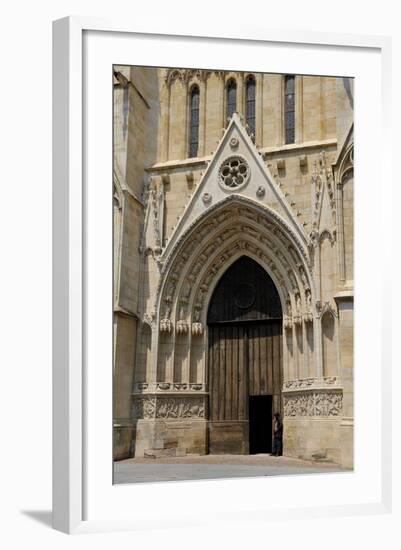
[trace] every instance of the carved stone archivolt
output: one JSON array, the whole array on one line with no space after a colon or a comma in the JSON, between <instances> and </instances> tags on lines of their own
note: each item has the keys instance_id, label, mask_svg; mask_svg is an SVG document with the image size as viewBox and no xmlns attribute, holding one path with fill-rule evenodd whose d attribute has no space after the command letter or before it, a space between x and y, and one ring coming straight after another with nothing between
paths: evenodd
<instances>
[{"instance_id":1,"label":"carved stone archivolt","mask_svg":"<svg viewBox=\"0 0 401 550\"><path fill-rule=\"evenodd\" d=\"M313 389L315 390L295 391L288 393L284 393L283 397L284 409L284 416L289 417L336 417L341 416L342 412L343 395L342 390L332 391L321 389Z\"/></svg>"},{"instance_id":2,"label":"carved stone archivolt","mask_svg":"<svg viewBox=\"0 0 401 550\"><path fill-rule=\"evenodd\" d=\"M269 272L279 291L284 309L288 318L293 317L285 303L287 299L294 313L296 323L306 319L311 320L311 309L313 287L305 250L283 224L281 219L263 207L261 211L252 207L242 200L240 205L237 200L222 205L211 215L196 224L196 230L186 231L186 238L178 242L162 269L162 273L155 310L159 307L160 315L160 331L171 332L173 325L168 320L186 321L192 327L191 334L202 334L206 315L207 300L219 277L236 258L242 255L248 255L254 258ZM186 303L186 317L181 314L181 303Z\"/></svg>"},{"instance_id":3,"label":"carved stone archivolt","mask_svg":"<svg viewBox=\"0 0 401 550\"><path fill-rule=\"evenodd\" d=\"M180 396L160 395L144 396L134 398L132 415L135 420L142 419L202 419L206 418L206 402L204 396Z\"/></svg>"}]
</instances>

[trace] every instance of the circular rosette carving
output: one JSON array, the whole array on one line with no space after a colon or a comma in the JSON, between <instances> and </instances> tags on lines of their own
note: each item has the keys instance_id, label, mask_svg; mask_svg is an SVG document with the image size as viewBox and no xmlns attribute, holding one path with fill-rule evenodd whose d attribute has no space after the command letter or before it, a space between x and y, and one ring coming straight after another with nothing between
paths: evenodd
<instances>
[{"instance_id":1,"label":"circular rosette carving","mask_svg":"<svg viewBox=\"0 0 401 550\"><path fill-rule=\"evenodd\" d=\"M239 143L238 137L234 136L230 139L230 146L232 149L236 149L238 147Z\"/></svg>"},{"instance_id":2,"label":"circular rosette carving","mask_svg":"<svg viewBox=\"0 0 401 550\"><path fill-rule=\"evenodd\" d=\"M248 164L244 158L238 155L235 155L227 158L220 167L219 172L219 182L222 187L227 190L235 190L244 186L248 181L250 173L250 169Z\"/></svg>"}]
</instances>

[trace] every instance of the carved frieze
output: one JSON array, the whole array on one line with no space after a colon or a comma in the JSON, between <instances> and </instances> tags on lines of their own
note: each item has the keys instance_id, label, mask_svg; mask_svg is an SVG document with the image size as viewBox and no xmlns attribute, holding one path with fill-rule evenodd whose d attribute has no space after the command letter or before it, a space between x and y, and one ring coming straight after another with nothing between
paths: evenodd
<instances>
[{"instance_id":1,"label":"carved frieze","mask_svg":"<svg viewBox=\"0 0 401 550\"><path fill-rule=\"evenodd\" d=\"M319 393L315 393L314 398L315 402L314 407L316 417L317 416L339 416L342 411L342 393L330 392L321 392Z\"/></svg>"},{"instance_id":2,"label":"carved frieze","mask_svg":"<svg viewBox=\"0 0 401 550\"><path fill-rule=\"evenodd\" d=\"M156 410L156 398L153 396L145 397L134 400L133 413L133 417L136 419L142 418L147 419L154 418Z\"/></svg>"},{"instance_id":3,"label":"carved frieze","mask_svg":"<svg viewBox=\"0 0 401 550\"><path fill-rule=\"evenodd\" d=\"M312 390L314 391L300 391L289 393L285 393L283 397L284 401L284 416L291 417L311 417L315 416L324 417L332 417L341 416L342 412L342 407L343 395L341 391Z\"/></svg>"},{"instance_id":4,"label":"carved frieze","mask_svg":"<svg viewBox=\"0 0 401 550\"><path fill-rule=\"evenodd\" d=\"M156 414L156 418L205 418L205 411L204 400L202 397L196 398L191 397L179 398L164 397L157 400Z\"/></svg>"},{"instance_id":5,"label":"carved frieze","mask_svg":"<svg viewBox=\"0 0 401 550\"><path fill-rule=\"evenodd\" d=\"M164 396L147 396L143 395L134 399L132 415L134 419L189 419L187 418L201 419L206 417L205 397L201 396Z\"/></svg>"}]
</instances>

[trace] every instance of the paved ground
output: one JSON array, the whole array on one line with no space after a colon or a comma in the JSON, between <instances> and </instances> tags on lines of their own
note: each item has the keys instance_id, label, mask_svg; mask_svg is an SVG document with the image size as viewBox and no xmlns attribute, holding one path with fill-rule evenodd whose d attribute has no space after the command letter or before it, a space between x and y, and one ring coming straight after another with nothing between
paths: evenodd
<instances>
[{"instance_id":1,"label":"paved ground","mask_svg":"<svg viewBox=\"0 0 401 550\"><path fill-rule=\"evenodd\" d=\"M137 458L114 462L114 483L118 484L161 481L169 481L226 478L249 477L303 474L338 472L343 470L337 465L327 462L314 462L284 457L274 457L264 454L258 455L212 455L177 458Z\"/></svg>"}]
</instances>

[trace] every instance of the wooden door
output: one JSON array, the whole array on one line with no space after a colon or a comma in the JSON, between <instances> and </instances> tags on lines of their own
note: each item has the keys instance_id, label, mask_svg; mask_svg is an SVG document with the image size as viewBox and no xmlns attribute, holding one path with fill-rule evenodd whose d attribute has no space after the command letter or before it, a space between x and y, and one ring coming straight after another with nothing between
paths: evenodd
<instances>
[{"instance_id":1,"label":"wooden door","mask_svg":"<svg viewBox=\"0 0 401 550\"><path fill-rule=\"evenodd\" d=\"M249 453L249 397L254 396L271 396L271 414L265 418L265 423L271 423L273 412L281 412L282 361L281 356L282 336L281 322L271 321L272 322L248 323L225 323L209 326L209 417L211 424L209 443L209 453ZM255 416L253 422L258 422Z\"/></svg>"},{"instance_id":2,"label":"wooden door","mask_svg":"<svg viewBox=\"0 0 401 550\"><path fill-rule=\"evenodd\" d=\"M271 396L271 412L281 412L282 360L281 356L282 336L281 303L276 289L271 279L261 266L248 257L242 257L229 268L218 284L212 297L208 313L208 341L209 435L209 453L230 453L247 454L249 450L249 396ZM255 412L253 422L271 422L271 413L266 419L258 420ZM265 409L268 400L264 400Z\"/></svg>"}]
</instances>

